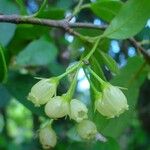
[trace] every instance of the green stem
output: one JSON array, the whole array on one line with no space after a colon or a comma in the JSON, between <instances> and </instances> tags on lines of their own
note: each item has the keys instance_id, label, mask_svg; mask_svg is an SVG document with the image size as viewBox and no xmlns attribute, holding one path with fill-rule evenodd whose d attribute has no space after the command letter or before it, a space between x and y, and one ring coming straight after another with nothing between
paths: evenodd
<instances>
[{"instance_id":1,"label":"green stem","mask_svg":"<svg viewBox=\"0 0 150 150\"><path fill-rule=\"evenodd\" d=\"M94 65L95 63L95 65L99 71L99 73L100 73L103 80L106 81L106 78L100 65L98 61L94 55L93 57L92 55L91 60L93 63Z\"/></svg>"},{"instance_id":2,"label":"green stem","mask_svg":"<svg viewBox=\"0 0 150 150\"><path fill-rule=\"evenodd\" d=\"M69 88L69 89L65 95L64 93L65 98L67 101L71 101L72 97L73 97L76 86L77 80L78 71L79 71L78 69L71 84Z\"/></svg>"},{"instance_id":3,"label":"green stem","mask_svg":"<svg viewBox=\"0 0 150 150\"><path fill-rule=\"evenodd\" d=\"M49 123L51 126L54 121L54 119L50 119L49 122Z\"/></svg>"},{"instance_id":4,"label":"green stem","mask_svg":"<svg viewBox=\"0 0 150 150\"><path fill-rule=\"evenodd\" d=\"M93 90L95 94L100 92L98 92L98 91L92 82L90 78L89 76L88 78L88 75L85 69L86 68L83 68L85 75L89 82L91 87L92 87Z\"/></svg>"},{"instance_id":5,"label":"green stem","mask_svg":"<svg viewBox=\"0 0 150 150\"><path fill-rule=\"evenodd\" d=\"M102 80L90 67L87 67L90 73L103 85L105 84L105 81Z\"/></svg>"},{"instance_id":6,"label":"green stem","mask_svg":"<svg viewBox=\"0 0 150 150\"><path fill-rule=\"evenodd\" d=\"M85 42L85 41L90 43L92 42L88 39L89 38L73 30L73 34L78 37L79 37L81 41Z\"/></svg>"},{"instance_id":7,"label":"green stem","mask_svg":"<svg viewBox=\"0 0 150 150\"><path fill-rule=\"evenodd\" d=\"M73 12L73 16L74 16L82 10L88 8L90 8L90 3L89 3L82 5L83 1L84 0L79 0L79 2L77 6L76 7Z\"/></svg>"},{"instance_id":8,"label":"green stem","mask_svg":"<svg viewBox=\"0 0 150 150\"><path fill-rule=\"evenodd\" d=\"M101 36L99 36L94 45L92 49L87 55L84 59L87 60L92 56L98 46L99 42L101 38Z\"/></svg>"},{"instance_id":9,"label":"green stem","mask_svg":"<svg viewBox=\"0 0 150 150\"><path fill-rule=\"evenodd\" d=\"M96 49L98 45L101 38L101 36L99 36L94 45L92 49L85 57L80 60L82 61L80 61L75 65L67 71L66 72L62 74L57 77L59 81L61 79L70 73L76 70L84 65L83 60L87 60L92 56Z\"/></svg>"},{"instance_id":10,"label":"green stem","mask_svg":"<svg viewBox=\"0 0 150 150\"><path fill-rule=\"evenodd\" d=\"M79 0L79 1L73 12L73 16L74 16L79 12L80 12L81 9L80 9L83 2L83 0Z\"/></svg>"},{"instance_id":11,"label":"green stem","mask_svg":"<svg viewBox=\"0 0 150 150\"><path fill-rule=\"evenodd\" d=\"M88 8L90 8L90 5L92 5L88 3L83 5L80 7L80 10Z\"/></svg>"},{"instance_id":12,"label":"green stem","mask_svg":"<svg viewBox=\"0 0 150 150\"><path fill-rule=\"evenodd\" d=\"M83 63L84 62L80 61L78 63L74 65L74 66L64 73L58 76L57 78L60 80L61 79L70 73L74 71L83 65Z\"/></svg>"},{"instance_id":13,"label":"green stem","mask_svg":"<svg viewBox=\"0 0 150 150\"><path fill-rule=\"evenodd\" d=\"M43 10L45 7L47 3L47 0L44 0L42 4L41 5L41 6L38 11L34 14L29 16L30 17L35 17L39 15Z\"/></svg>"},{"instance_id":14,"label":"green stem","mask_svg":"<svg viewBox=\"0 0 150 150\"><path fill-rule=\"evenodd\" d=\"M45 121L41 126L41 128L43 128L47 126L51 126L54 120L55 119L49 119Z\"/></svg>"}]
</instances>

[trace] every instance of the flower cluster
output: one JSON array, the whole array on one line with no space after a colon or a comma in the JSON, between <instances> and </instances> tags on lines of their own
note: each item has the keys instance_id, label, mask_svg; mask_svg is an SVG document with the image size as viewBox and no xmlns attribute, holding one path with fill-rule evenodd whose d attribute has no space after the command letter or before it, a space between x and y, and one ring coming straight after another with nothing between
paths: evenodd
<instances>
[{"instance_id":1,"label":"flower cluster","mask_svg":"<svg viewBox=\"0 0 150 150\"><path fill-rule=\"evenodd\" d=\"M77 131L81 138L87 140L94 139L98 133L96 126L93 122L89 120L88 113L88 109L86 105L82 102L78 100L73 98L73 94L75 89L76 83L76 78L75 76L68 91L64 94L60 96L57 96L56 91L57 91L57 87L59 83L60 78L54 77L53 78L47 79L42 79L32 87L30 92L28 96L28 100L32 102L38 107L45 104L44 111L45 109L45 114L51 119L55 120L64 117L69 116L70 119L74 120L77 124ZM104 81L99 77L97 77L96 73L91 70L89 70L90 73L97 78L99 82L98 82L101 86L101 92L98 90L94 88L95 96L95 109L102 115L107 117L108 118L113 118L120 115L122 113L126 110L128 110L128 106L126 97L123 93L119 88L119 87L111 85L110 83ZM40 141L45 149L47 148L54 147L56 144L57 140L55 131L48 125L41 129L40 128L39 137Z\"/></svg>"}]
</instances>

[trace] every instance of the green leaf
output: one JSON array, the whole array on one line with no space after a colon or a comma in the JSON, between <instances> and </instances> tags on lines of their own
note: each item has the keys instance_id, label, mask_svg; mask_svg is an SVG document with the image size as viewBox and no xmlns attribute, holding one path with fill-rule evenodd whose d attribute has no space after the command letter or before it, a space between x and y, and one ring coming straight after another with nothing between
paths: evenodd
<instances>
[{"instance_id":1,"label":"green leaf","mask_svg":"<svg viewBox=\"0 0 150 150\"><path fill-rule=\"evenodd\" d=\"M1 45L0 46L0 82L5 82L6 81L7 73L7 68L5 59L3 49Z\"/></svg>"},{"instance_id":2,"label":"green leaf","mask_svg":"<svg viewBox=\"0 0 150 150\"><path fill-rule=\"evenodd\" d=\"M137 57L133 57L128 60L128 64L123 68L121 69L121 73L113 79L111 81L112 84L117 86L129 88L127 89L129 90L123 91L125 94L127 98L129 106L129 110L125 112L121 115L120 116L113 119L108 119L105 117L104 117L97 112L96 112L94 116L94 120L96 123L98 128L105 136L118 137L123 131L131 122L133 118L134 114L140 87L144 80L147 74L147 72L142 72L137 79L132 82L132 84L129 84L132 79L133 81L133 76L137 73L139 69L142 65L143 63L143 59L139 57L135 56ZM112 129L112 127L116 127Z\"/></svg>"},{"instance_id":3,"label":"green leaf","mask_svg":"<svg viewBox=\"0 0 150 150\"><path fill-rule=\"evenodd\" d=\"M70 0L64 0L66 1L62 0L58 0L60 1L56 1L56 6L60 8L67 9L65 10L70 9L71 5L72 7L72 2L74 1Z\"/></svg>"},{"instance_id":4,"label":"green leaf","mask_svg":"<svg viewBox=\"0 0 150 150\"><path fill-rule=\"evenodd\" d=\"M57 62L52 62L54 63L50 63L48 66L48 69L54 77L55 76L56 76L64 73L66 70L65 66L64 66L61 64ZM52 68L52 66L53 66L53 67Z\"/></svg>"},{"instance_id":5,"label":"green leaf","mask_svg":"<svg viewBox=\"0 0 150 150\"><path fill-rule=\"evenodd\" d=\"M27 96L30 91L31 87L37 82L39 81L35 79L31 76L27 75L22 75L14 72L10 72L10 77L9 75L8 81L6 85L6 86L8 90L12 95L14 97L21 103L31 111L36 114L39 115L43 115L43 116L45 115L43 107L35 107L32 102L31 103L28 99L27 101Z\"/></svg>"},{"instance_id":6,"label":"green leaf","mask_svg":"<svg viewBox=\"0 0 150 150\"><path fill-rule=\"evenodd\" d=\"M94 13L99 17L105 21L109 22L117 15L120 10L122 6L122 2L114 0L109 0L105 1L101 1L93 3L91 3L91 8Z\"/></svg>"},{"instance_id":7,"label":"green leaf","mask_svg":"<svg viewBox=\"0 0 150 150\"><path fill-rule=\"evenodd\" d=\"M54 61L57 55L57 49L55 45L54 44L47 41L41 38L42 39L36 40L32 42L28 45L27 46L27 47L18 54L17 59L17 64L21 66L31 66L46 65Z\"/></svg>"},{"instance_id":8,"label":"green leaf","mask_svg":"<svg viewBox=\"0 0 150 150\"><path fill-rule=\"evenodd\" d=\"M18 39L23 40L29 40L27 41L40 38L41 36L49 32L50 30L50 28L48 27L39 26L23 24L22 25L18 25L16 30L14 40L20 40Z\"/></svg>"},{"instance_id":9,"label":"green leaf","mask_svg":"<svg viewBox=\"0 0 150 150\"><path fill-rule=\"evenodd\" d=\"M10 100L11 96L7 89L6 89L4 85L0 84L0 108L7 106L7 105Z\"/></svg>"},{"instance_id":10,"label":"green leaf","mask_svg":"<svg viewBox=\"0 0 150 150\"><path fill-rule=\"evenodd\" d=\"M109 137L105 137L107 138L107 142L103 143L98 141L94 144L93 145L91 148L91 150L99 150L97 149L104 150L120 150L120 148L119 144L116 139Z\"/></svg>"},{"instance_id":11,"label":"green leaf","mask_svg":"<svg viewBox=\"0 0 150 150\"><path fill-rule=\"evenodd\" d=\"M104 36L110 38L119 39L123 39L131 37L138 33L145 25L147 21L150 16L149 9L150 11L150 1L148 0L128 0L124 5L117 16L113 19L111 23L107 29L104 33Z\"/></svg>"},{"instance_id":12,"label":"green leaf","mask_svg":"<svg viewBox=\"0 0 150 150\"><path fill-rule=\"evenodd\" d=\"M101 67L101 63L99 63L99 61L93 56L92 55L90 63L92 67L93 71L94 71L104 80L106 80L105 76Z\"/></svg>"},{"instance_id":13,"label":"green leaf","mask_svg":"<svg viewBox=\"0 0 150 150\"><path fill-rule=\"evenodd\" d=\"M78 150L76 149L83 150L120 150L119 145L115 139L109 137L107 142L104 143L99 141L92 141L76 142L70 142L66 143L66 142L64 143L63 141L59 142L60 143L56 145L56 149L59 150L63 150L61 149L68 150Z\"/></svg>"},{"instance_id":14,"label":"green leaf","mask_svg":"<svg viewBox=\"0 0 150 150\"><path fill-rule=\"evenodd\" d=\"M28 43L33 40L38 39L43 35L45 35L49 33L50 29L51 28L41 26L37 26L33 25L21 24L23 25L18 25L16 29L15 33L11 41L8 46L8 51L13 55L15 55L27 46ZM50 40L50 37L49 38Z\"/></svg>"},{"instance_id":15,"label":"green leaf","mask_svg":"<svg viewBox=\"0 0 150 150\"><path fill-rule=\"evenodd\" d=\"M10 51L12 55L14 55L18 54L21 50L25 48L30 41L37 39L38 39L42 36L48 34L50 30L50 28L41 26L31 25L26 25L22 24L24 25L19 25L17 26L15 34L12 39L8 46L8 50ZM50 37L49 38L50 40Z\"/></svg>"},{"instance_id":16,"label":"green leaf","mask_svg":"<svg viewBox=\"0 0 150 150\"><path fill-rule=\"evenodd\" d=\"M109 70L116 74L120 73L119 72L119 69L117 64L115 60L110 56L108 54L101 51L99 51L101 57L104 63L108 68Z\"/></svg>"},{"instance_id":17,"label":"green leaf","mask_svg":"<svg viewBox=\"0 0 150 150\"><path fill-rule=\"evenodd\" d=\"M59 8L51 7L49 7L45 10L44 10L37 15L37 17L41 18L54 19L63 19L65 14L65 11L63 9Z\"/></svg>"},{"instance_id":18,"label":"green leaf","mask_svg":"<svg viewBox=\"0 0 150 150\"><path fill-rule=\"evenodd\" d=\"M110 45L110 39L106 38L104 38L100 41L99 46L99 47L102 51L107 53L109 49ZM95 54L97 52L96 50ZM98 55L97 53L96 55Z\"/></svg>"},{"instance_id":19,"label":"green leaf","mask_svg":"<svg viewBox=\"0 0 150 150\"><path fill-rule=\"evenodd\" d=\"M83 28L81 29L76 29L76 31L85 36L93 37L94 36L98 36L103 33L103 31L98 29L89 29Z\"/></svg>"},{"instance_id":20,"label":"green leaf","mask_svg":"<svg viewBox=\"0 0 150 150\"><path fill-rule=\"evenodd\" d=\"M9 43L15 32L16 26L17 25L5 23L1 23L0 26L0 43L4 46L5 46ZM0 13L9 14L18 14L18 9L15 4L11 1L7 0L0 0Z\"/></svg>"}]
</instances>

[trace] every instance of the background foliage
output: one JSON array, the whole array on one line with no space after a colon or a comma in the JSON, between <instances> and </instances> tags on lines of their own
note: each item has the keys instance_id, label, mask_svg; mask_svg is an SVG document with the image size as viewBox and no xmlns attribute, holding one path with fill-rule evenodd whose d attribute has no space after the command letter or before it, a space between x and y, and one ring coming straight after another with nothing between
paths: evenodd
<instances>
[{"instance_id":1,"label":"background foliage","mask_svg":"<svg viewBox=\"0 0 150 150\"><path fill-rule=\"evenodd\" d=\"M147 51L150 47L150 24L148 19L150 18L150 2L147 0L129 0L124 4L125 1L115 0L100 0L94 1L85 0L84 4L88 4L72 19L81 22L91 22L98 25L111 24L104 32L105 37L99 47L90 61L92 65L93 70L103 78L108 80L114 85L129 88L123 92L127 97L129 105L129 110L116 119L107 119L96 112L89 117L95 121L100 132L108 138L108 142L104 143L100 142L81 142L74 131L74 123L67 119L58 120L54 122L54 127L59 137L56 150L84 149L95 150L99 149L114 150L131 150L135 149L140 150L150 150L150 69L141 53L126 39L135 35L135 38ZM80 58L81 53L85 50L89 51L92 46L85 43L78 38L67 33L60 29L24 24L17 25L6 23L0 23L0 81L1 79L0 89L0 149L14 150L35 150L42 149L36 137L36 132L40 125L45 119L43 108L37 108L30 102L26 99L31 87L38 81L33 77L47 77L59 75L64 72L68 65ZM0 0L0 13L5 14L11 14L30 15L36 12L43 1L37 0L18 0L14 1L10 0ZM79 1L74 0L48 0L48 7L39 13L38 17L58 20L63 18L72 11ZM79 71L78 84L76 92L76 96L90 106L93 95L89 96L89 86L82 69ZM102 34L104 30L94 29L74 29L82 34L90 37ZM68 88L69 83L66 77L61 83L59 87L59 94L64 93Z\"/></svg>"}]
</instances>

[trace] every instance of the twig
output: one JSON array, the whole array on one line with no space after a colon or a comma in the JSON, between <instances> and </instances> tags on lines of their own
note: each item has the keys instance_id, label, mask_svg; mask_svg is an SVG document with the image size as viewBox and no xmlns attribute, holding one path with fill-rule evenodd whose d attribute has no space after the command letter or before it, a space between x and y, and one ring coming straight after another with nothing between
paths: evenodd
<instances>
[{"instance_id":1,"label":"twig","mask_svg":"<svg viewBox=\"0 0 150 150\"><path fill-rule=\"evenodd\" d=\"M128 39L131 44L136 48L139 49L142 54L150 65L150 53L145 50L134 38L130 38Z\"/></svg>"},{"instance_id":2,"label":"twig","mask_svg":"<svg viewBox=\"0 0 150 150\"><path fill-rule=\"evenodd\" d=\"M91 28L100 29L104 29L107 27L105 26L100 26L89 23L72 23L68 22L65 20L57 20L45 19L30 17L23 16L17 15L0 15L0 22L5 22L17 24L31 24L40 25L52 27L61 28L66 29L67 27L74 28Z\"/></svg>"},{"instance_id":3,"label":"twig","mask_svg":"<svg viewBox=\"0 0 150 150\"><path fill-rule=\"evenodd\" d=\"M22 16L18 15L2 15L1 13L0 18L0 22L4 22L18 24L28 24L41 25L51 27L61 28L68 32L69 33L79 37L82 39L85 39L84 36L83 36L77 32L76 32L71 28L85 28L98 29L105 30L107 27L107 25L99 26L101 25L95 25L91 23L83 23L79 22L75 23L68 22L66 19L62 20L56 20L46 19L31 17ZM136 48L138 48L145 58L150 65L150 53L149 53L139 44L138 43L135 39L131 38L127 40Z\"/></svg>"},{"instance_id":4,"label":"twig","mask_svg":"<svg viewBox=\"0 0 150 150\"><path fill-rule=\"evenodd\" d=\"M107 25L97 25L90 23L70 23L70 27L75 28L85 28L98 29L105 30L107 27Z\"/></svg>"}]
</instances>

